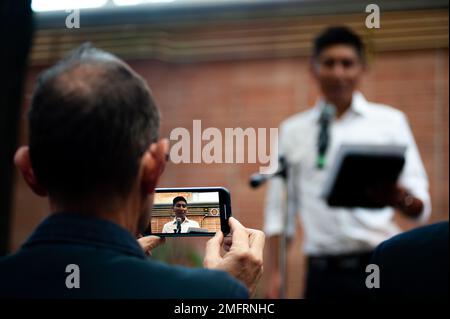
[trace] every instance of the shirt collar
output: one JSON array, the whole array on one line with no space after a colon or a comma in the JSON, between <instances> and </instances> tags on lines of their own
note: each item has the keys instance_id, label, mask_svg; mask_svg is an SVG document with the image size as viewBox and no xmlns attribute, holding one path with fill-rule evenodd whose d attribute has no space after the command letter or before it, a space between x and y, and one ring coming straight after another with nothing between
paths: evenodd
<instances>
[{"instance_id":1,"label":"shirt collar","mask_svg":"<svg viewBox=\"0 0 450 319\"><path fill-rule=\"evenodd\" d=\"M363 116L367 115L368 108L368 104L367 101L362 93L358 91L355 91L352 97L352 103L350 109L357 114Z\"/></svg>"},{"instance_id":2,"label":"shirt collar","mask_svg":"<svg viewBox=\"0 0 450 319\"><path fill-rule=\"evenodd\" d=\"M353 94L352 98L352 102L349 109L347 112L349 111L358 115L364 116L367 115L368 108L368 104L367 101L362 93L356 90ZM323 108L325 107L326 103L326 102L323 97L316 102L316 106L314 107L317 118L319 118Z\"/></svg>"},{"instance_id":3,"label":"shirt collar","mask_svg":"<svg viewBox=\"0 0 450 319\"><path fill-rule=\"evenodd\" d=\"M26 242L23 247L28 247L40 244L50 244L59 242L102 247L119 251L126 254L134 255L139 257L146 258L145 254L135 238L125 229L118 225L110 221L83 214L60 212L62 213L55 213L46 218L36 229Z\"/></svg>"}]
</instances>

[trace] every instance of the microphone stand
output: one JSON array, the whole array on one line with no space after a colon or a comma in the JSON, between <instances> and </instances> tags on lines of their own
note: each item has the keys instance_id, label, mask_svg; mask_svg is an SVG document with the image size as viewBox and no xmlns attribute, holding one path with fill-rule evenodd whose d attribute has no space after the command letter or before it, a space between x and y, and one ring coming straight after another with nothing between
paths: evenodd
<instances>
[{"instance_id":1,"label":"microphone stand","mask_svg":"<svg viewBox=\"0 0 450 319\"><path fill-rule=\"evenodd\" d=\"M280 299L284 299L286 295L287 261L286 263L287 255L287 238L286 233L288 220L287 207L287 197L286 202L282 210L282 228L280 236L279 245L279 254L278 254L280 274L280 288L279 293ZM268 180L277 177L281 177L286 185L287 178L287 166L285 158L282 156L280 156L278 169L275 173L271 174L259 174L257 173L252 175L249 182L252 188L258 188Z\"/></svg>"}]
</instances>

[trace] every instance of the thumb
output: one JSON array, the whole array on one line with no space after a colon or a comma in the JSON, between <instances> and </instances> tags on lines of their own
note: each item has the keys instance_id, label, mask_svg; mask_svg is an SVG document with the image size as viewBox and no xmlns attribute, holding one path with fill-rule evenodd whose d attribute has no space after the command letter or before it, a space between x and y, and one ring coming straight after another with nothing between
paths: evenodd
<instances>
[{"instance_id":1,"label":"thumb","mask_svg":"<svg viewBox=\"0 0 450 319\"><path fill-rule=\"evenodd\" d=\"M207 241L206 248L204 262L204 266L207 268L212 268L219 263L222 259L221 255L220 254L220 250L224 239L223 234L221 231L217 231L214 237Z\"/></svg>"}]
</instances>

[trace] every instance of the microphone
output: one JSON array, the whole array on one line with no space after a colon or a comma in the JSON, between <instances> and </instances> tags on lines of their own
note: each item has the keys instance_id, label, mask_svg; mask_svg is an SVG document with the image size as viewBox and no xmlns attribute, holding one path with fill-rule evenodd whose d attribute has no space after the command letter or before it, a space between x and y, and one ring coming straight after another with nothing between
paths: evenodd
<instances>
[{"instance_id":1,"label":"microphone","mask_svg":"<svg viewBox=\"0 0 450 319\"><path fill-rule=\"evenodd\" d=\"M317 149L318 151L317 164L317 168L323 169L326 163L325 156L328 146L330 140L329 131L329 126L335 116L336 111L334 105L326 104L323 108L318 122L320 126L318 137Z\"/></svg>"},{"instance_id":2,"label":"microphone","mask_svg":"<svg viewBox=\"0 0 450 319\"><path fill-rule=\"evenodd\" d=\"M262 174L256 173L251 176L249 181L250 185L252 188L256 188L260 186L266 182L268 180L276 176L280 176L286 179L287 175L287 167L285 158L281 155L279 158L279 163L277 171L272 174Z\"/></svg>"},{"instance_id":3,"label":"microphone","mask_svg":"<svg viewBox=\"0 0 450 319\"><path fill-rule=\"evenodd\" d=\"M176 218L176 223L177 227L176 229L176 233L181 233L181 218L177 217L179 218Z\"/></svg>"}]
</instances>

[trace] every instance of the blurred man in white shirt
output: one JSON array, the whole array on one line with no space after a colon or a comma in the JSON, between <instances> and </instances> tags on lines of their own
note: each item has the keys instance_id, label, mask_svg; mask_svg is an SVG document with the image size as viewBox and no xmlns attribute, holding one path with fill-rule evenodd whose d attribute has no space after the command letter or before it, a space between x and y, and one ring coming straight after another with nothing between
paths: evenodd
<instances>
[{"instance_id":1,"label":"blurred man in white shirt","mask_svg":"<svg viewBox=\"0 0 450 319\"><path fill-rule=\"evenodd\" d=\"M321 90L322 97L313 108L290 117L280 125L280 153L287 159L288 177L286 182L280 178L273 178L268 189L265 214L265 231L269 238L270 260L273 260L268 297L278 297L281 278L277 258L280 235L283 231L291 237L295 230L295 216L300 216L304 232L303 250L308 258L308 269L305 298L329 298L364 297L368 292L365 283L365 267L369 262L372 250L381 242L401 231L394 221L395 211L420 222L427 221L431 211L427 176L406 117L402 112L389 106L368 102L357 89L365 70L364 47L359 37L346 27L334 27L326 30L316 38L311 63L311 71ZM331 165L341 144L406 145L405 165L397 184L383 186L372 190L379 204L386 205L384 209L344 208L329 207L321 196ZM317 146L320 127L319 119L326 105L333 105L336 113L328 128L330 138L326 154L326 163L322 169L318 168L317 161L318 155ZM283 229L283 213L286 209L288 218L287 229Z\"/></svg>"}]
</instances>

